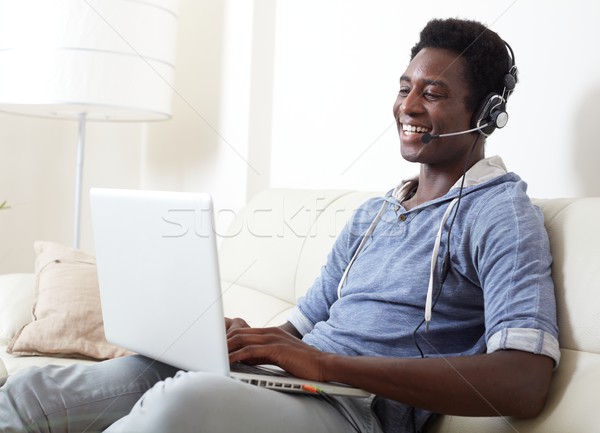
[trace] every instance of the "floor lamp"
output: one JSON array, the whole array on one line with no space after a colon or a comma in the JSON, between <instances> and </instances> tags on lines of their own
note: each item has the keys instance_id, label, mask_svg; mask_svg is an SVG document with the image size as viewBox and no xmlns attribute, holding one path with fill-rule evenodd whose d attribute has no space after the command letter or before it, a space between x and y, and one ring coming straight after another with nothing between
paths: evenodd
<instances>
[{"instance_id":1,"label":"floor lamp","mask_svg":"<svg viewBox=\"0 0 600 433\"><path fill-rule=\"evenodd\" d=\"M179 0L0 0L0 111L26 115L78 120L78 134L75 188L74 247L79 247L85 129L87 121L111 121L134 122L165 120L171 118L171 103Z\"/></svg>"}]
</instances>

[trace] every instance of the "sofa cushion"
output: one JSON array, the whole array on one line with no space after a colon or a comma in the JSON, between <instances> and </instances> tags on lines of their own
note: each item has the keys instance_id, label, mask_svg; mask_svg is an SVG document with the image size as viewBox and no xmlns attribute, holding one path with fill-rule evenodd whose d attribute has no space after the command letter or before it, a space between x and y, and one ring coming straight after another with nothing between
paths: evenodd
<instances>
[{"instance_id":1,"label":"sofa cushion","mask_svg":"<svg viewBox=\"0 0 600 433\"><path fill-rule=\"evenodd\" d=\"M321 236L322 230L315 224L319 215L333 202L349 191L313 191L286 189L268 189L256 195L236 218L227 233L221 244L220 251L221 276L223 280L256 290L279 299L290 304L295 304L297 297L295 282L298 271L298 264L306 239L315 236Z\"/></svg>"},{"instance_id":2,"label":"sofa cushion","mask_svg":"<svg viewBox=\"0 0 600 433\"><path fill-rule=\"evenodd\" d=\"M104 336L96 270L95 258L81 251L50 242L35 242L36 260L36 292L33 307L34 320L23 327L14 337L7 348L7 352L16 355L28 355L59 354L67 356L105 359L123 355L129 353L107 342Z\"/></svg>"},{"instance_id":3,"label":"sofa cushion","mask_svg":"<svg viewBox=\"0 0 600 433\"><path fill-rule=\"evenodd\" d=\"M555 372L547 402L544 411L538 417L530 419L519 419L511 417L476 417L442 416L428 433L513 433L517 432L526 433L542 433L593 432L598 431L598 421L594 415L597 405L597 390L600 383L600 354L582 352L563 349L561 353L561 365Z\"/></svg>"},{"instance_id":4,"label":"sofa cushion","mask_svg":"<svg viewBox=\"0 0 600 433\"><path fill-rule=\"evenodd\" d=\"M598 249L600 242L600 232L597 228L598 218L598 198L584 198L583 199L541 200L535 201L544 211L546 228L549 234L553 261L552 274L557 296L558 321L560 332L560 346L567 349L600 353L600 326L598 304L595 293L600 283L600 271Z\"/></svg>"},{"instance_id":5,"label":"sofa cushion","mask_svg":"<svg viewBox=\"0 0 600 433\"><path fill-rule=\"evenodd\" d=\"M269 295L251 288L224 281L222 283L224 311L226 317L242 317L250 326L259 327L278 326L285 322L294 304L285 301L277 297Z\"/></svg>"},{"instance_id":6,"label":"sofa cushion","mask_svg":"<svg viewBox=\"0 0 600 433\"><path fill-rule=\"evenodd\" d=\"M338 236L357 208L371 198L384 196L384 192L340 191L327 191L327 196L334 198L327 207L323 207L317 217L309 234L304 241L298 263L294 284L296 298L302 296L311 286L315 278L319 276L321 268L326 262L326 258Z\"/></svg>"}]
</instances>

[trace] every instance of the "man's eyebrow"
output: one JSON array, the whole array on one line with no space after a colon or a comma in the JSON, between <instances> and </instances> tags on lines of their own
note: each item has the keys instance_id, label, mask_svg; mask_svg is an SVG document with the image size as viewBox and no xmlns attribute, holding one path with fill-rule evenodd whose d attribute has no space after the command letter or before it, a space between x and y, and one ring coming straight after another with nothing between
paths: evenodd
<instances>
[{"instance_id":1,"label":"man's eyebrow","mask_svg":"<svg viewBox=\"0 0 600 433\"><path fill-rule=\"evenodd\" d=\"M445 82L441 80L431 79L422 79L424 80L420 80L426 85L430 85L448 88L448 86ZM402 75L400 78L400 81L405 81L410 82L412 81L410 77L406 75Z\"/></svg>"},{"instance_id":2,"label":"man's eyebrow","mask_svg":"<svg viewBox=\"0 0 600 433\"><path fill-rule=\"evenodd\" d=\"M430 85L437 86L441 87L448 88L448 86L446 82L440 80L428 79L423 79L425 80L422 80L425 84Z\"/></svg>"}]
</instances>

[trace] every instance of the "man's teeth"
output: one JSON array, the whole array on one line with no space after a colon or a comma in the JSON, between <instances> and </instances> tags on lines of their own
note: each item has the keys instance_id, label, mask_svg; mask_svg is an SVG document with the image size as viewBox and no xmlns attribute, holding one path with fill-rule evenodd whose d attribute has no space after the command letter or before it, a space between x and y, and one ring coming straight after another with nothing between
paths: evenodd
<instances>
[{"instance_id":1,"label":"man's teeth","mask_svg":"<svg viewBox=\"0 0 600 433\"><path fill-rule=\"evenodd\" d=\"M417 126L403 124L402 127L403 131L408 135L412 135L414 133L425 133L430 131L430 129L428 128Z\"/></svg>"}]
</instances>

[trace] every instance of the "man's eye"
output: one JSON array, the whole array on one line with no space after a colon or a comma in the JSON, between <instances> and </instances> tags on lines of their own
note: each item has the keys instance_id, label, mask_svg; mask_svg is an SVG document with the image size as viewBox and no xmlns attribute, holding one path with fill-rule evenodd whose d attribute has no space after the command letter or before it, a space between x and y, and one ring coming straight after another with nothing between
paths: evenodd
<instances>
[{"instance_id":1,"label":"man's eye","mask_svg":"<svg viewBox=\"0 0 600 433\"><path fill-rule=\"evenodd\" d=\"M409 96L408 95L411 90L405 87L401 87L399 91L399 95L403 97Z\"/></svg>"},{"instance_id":2,"label":"man's eye","mask_svg":"<svg viewBox=\"0 0 600 433\"><path fill-rule=\"evenodd\" d=\"M424 98L431 101L439 99L443 97L441 95L429 92L424 92L423 95Z\"/></svg>"}]
</instances>

